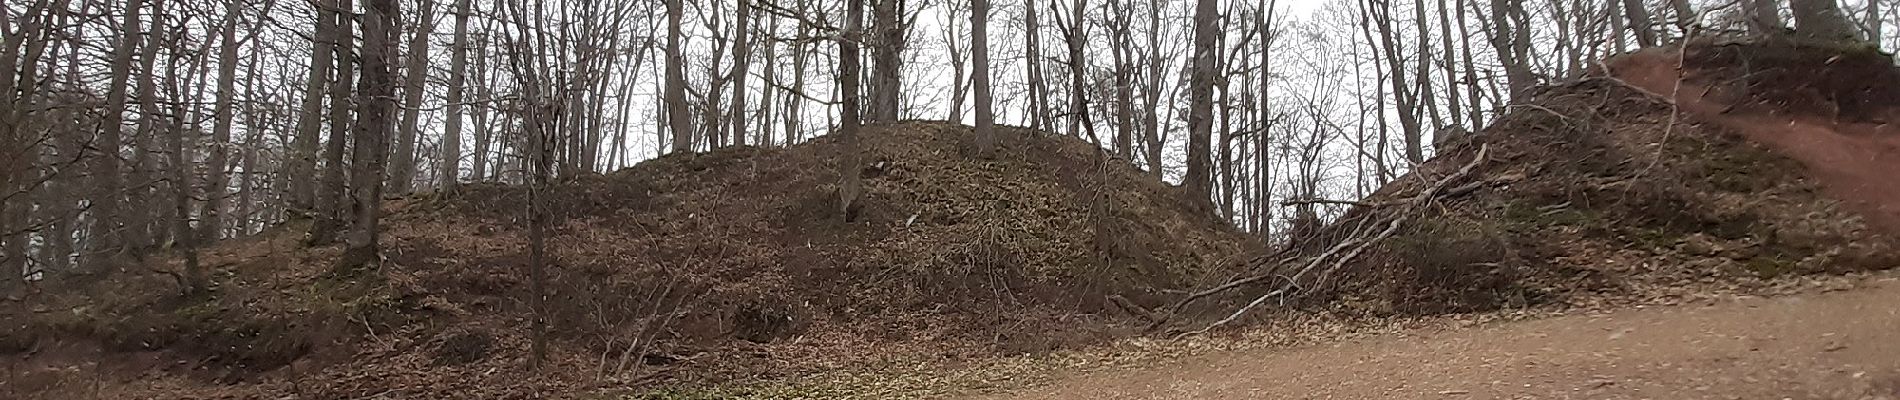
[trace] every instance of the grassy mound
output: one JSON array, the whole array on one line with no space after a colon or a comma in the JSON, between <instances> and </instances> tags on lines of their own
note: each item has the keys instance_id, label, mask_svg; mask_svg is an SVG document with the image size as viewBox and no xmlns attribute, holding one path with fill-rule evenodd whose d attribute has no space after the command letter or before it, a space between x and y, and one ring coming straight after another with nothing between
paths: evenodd
<instances>
[{"instance_id":1,"label":"grassy mound","mask_svg":"<svg viewBox=\"0 0 1900 400\"><path fill-rule=\"evenodd\" d=\"M207 250L204 258L215 272L213 292L181 299L162 275L122 273L47 291L33 306L0 307L0 319L19 326L4 335L9 352L34 365L57 365L46 349L64 348L61 358L100 357L100 365L159 365L152 373L101 373L135 397L206 392L203 382L246 383L225 389L351 399L395 390L407 396L534 396L637 384L766 378L854 365L1046 351L1116 337L1136 326L1107 299L1112 295L1138 302L1157 302L1156 288L1191 287L1222 278L1240 263L1229 258L1254 244L1203 209L1183 202L1175 190L1122 163L1103 168L1089 143L1003 127L997 158L982 162L963 155L972 129L944 123L906 122L864 130L866 194L859 214L849 223L835 213L838 144L829 136L784 149L734 148L662 157L613 174L572 177L549 188L543 206L551 216L548 315L554 352L549 369L531 376L520 372L528 347L526 191L523 187L491 184L390 201L382 269L342 277L326 268L339 249L300 247L297 225ZM46 372L72 388L92 371Z\"/></svg>"}]
</instances>

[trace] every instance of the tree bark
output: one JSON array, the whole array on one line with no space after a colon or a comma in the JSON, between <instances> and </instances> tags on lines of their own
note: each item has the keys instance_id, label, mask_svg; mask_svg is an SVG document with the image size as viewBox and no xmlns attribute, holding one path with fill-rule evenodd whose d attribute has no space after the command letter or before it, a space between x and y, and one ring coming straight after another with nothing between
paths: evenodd
<instances>
[{"instance_id":1,"label":"tree bark","mask_svg":"<svg viewBox=\"0 0 1900 400\"><path fill-rule=\"evenodd\" d=\"M732 54L734 61L731 74L734 81L733 98L730 106L728 120L730 121L731 143L735 145L744 145L746 141L747 127L748 122L745 112L746 103L747 75L749 74L751 46L750 32L754 29L755 21L751 14L751 1L738 1L737 20L733 28L735 37Z\"/></svg>"},{"instance_id":2,"label":"tree bark","mask_svg":"<svg viewBox=\"0 0 1900 400\"><path fill-rule=\"evenodd\" d=\"M1472 53L1471 36L1469 26L1466 22L1466 0L1454 0L1457 10L1457 19L1459 23L1459 32L1462 64L1464 73L1462 84L1465 85L1467 106L1466 110L1469 114L1468 118L1470 122L1469 131L1476 132L1484 126L1483 111L1481 107L1481 97L1478 85L1477 71Z\"/></svg>"},{"instance_id":3,"label":"tree bark","mask_svg":"<svg viewBox=\"0 0 1900 400\"><path fill-rule=\"evenodd\" d=\"M1809 38L1828 41L1847 42L1861 40L1860 34L1854 24L1838 6L1835 0L1790 0L1797 34Z\"/></svg>"},{"instance_id":4,"label":"tree bark","mask_svg":"<svg viewBox=\"0 0 1900 400\"><path fill-rule=\"evenodd\" d=\"M325 163L317 194L317 213L306 242L312 245L326 245L334 242L338 232L342 229L348 210L345 194L347 166L345 162L353 109L357 103L351 92L355 77L355 55L352 25L355 19L351 0L336 0L338 19L334 61L334 77L330 89L330 136L325 144L324 155Z\"/></svg>"},{"instance_id":5,"label":"tree bark","mask_svg":"<svg viewBox=\"0 0 1900 400\"><path fill-rule=\"evenodd\" d=\"M1880 3L1885 0L1868 0L1867 3L1865 17L1867 29L1867 40L1874 48L1880 48L1883 38L1883 27L1884 19L1881 13Z\"/></svg>"},{"instance_id":6,"label":"tree bark","mask_svg":"<svg viewBox=\"0 0 1900 400\"><path fill-rule=\"evenodd\" d=\"M1530 28L1527 26L1529 21L1522 7L1522 0L1491 0L1491 19L1495 27L1492 39L1493 45L1505 70L1510 101L1516 103L1528 100L1529 90L1536 82L1536 77L1529 65Z\"/></svg>"},{"instance_id":7,"label":"tree bark","mask_svg":"<svg viewBox=\"0 0 1900 400\"><path fill-rule=\"evenodd\" d=\"M1144 163L1149 173L1154 179L1160 180L1163 176L1162 154L1165 144L1159 129L1160 115L1166 114L1160 107L1164 67L1159 40L1161 16L1165 2L1161 0L1150 0L1147 42L1148 46L1146 80L1143 86L1144 103L1143 122Z\"/></svg>"},{"instance_id":8,"label":"tree bark","mask_svg":"<svg viewBox=\"0 0 1900 400\"><path fill-rule=\"evenodd\" d=\"M422 104L426 88L429 63L429 38L433 32L435 2L431 0L418 0L419 13L413 34L407 46L403 87L403 109L400 129L394 139L394 154L389 166L388 191L398 195L409 193L414 182L417 168L417 145Z\"/></svg>"},{"instance_id":9,"label":"tree bark","mask_svg":"<svg viewBox=\"0 0 1900 400\"><path fill-rule=\"evenodd\" d=\"M680 45L681 31L682 0L666 0L668 16L668 27L666 49L664 101L671 134L672 148L675 153L691 152L693 148L691 127L685 97L683 62Z\"/></svg>"},{"instance_id":10,"label":"tree bark","mask_svg":"<svg viewBox=\"0 0 1900 400\"><path fill-rule=\"evenodd\" d=\"M1066 24L1070 79L1070 136L1080 137L1085 128L1091 139L1096 140L1098 147L1102 144L1096 135L1088 111L1087 87L1086 82L1087 62L1083 50L1087 36L1085 16L1086 0L1074 0L1071 10L1071 15Z\"/></svg>"},{"instance_id":11,"label":"tree bark","mask_svg":"<svg viewBox=\"0 0 1900 400\"><path fill-rule=\"evenodd\" d=\"M438 178L440 191L453 192L459 183L459 165L461 157L462 111L465 93L468 45L468 33L467 24L471 11L471 0L458 0L455 13L454 37L451 49L450 72L446 100L446 119L440 154Z\"/></svg>"},{"instance_id":12,"label":"tree bark","mask_svg":"<svg viewBox=\"0 0 1900 400\"><path fill-rule=\"evenodd\" d=\"M1213 119L1212 98L1218 65L1216 43L1220 34L1217 30L1218 11L1214 0L1197 0L1194 18L1194 37L1192 67L1189 91L1189 107L1186 170L1181 185L1194 204L1210 205L1212 200L1210 168L1211 160L1210 143Z\"/></svg>"},{"instance_id":13,"label":"tree bark","mask_svg":"<svg viewBox=\"0 0 1900 400\"><path fill-rule=\"evenodd\" d=\"M1429 94L1419 92L1408 83L1399 46L1395 24L1390 15L1391 9L1389 0L1368 0L1365 12L1370 16L1372 25L1379 34L1378 39L1389 76L1397 114L1403 134L1405 158L1412 164L1424 163L1422 124L1419 118L1418 98Z\"/></svg>"},{"instance_id":14,"label":"tree bark","mask_svg":"<svg viewBox=\"0 0 1900 400\"><path fill-rule=\"evenodd\" d=\"M840 220L851 223L863 193L859 138L860 118L859 75L862 68L859 44L862 38L861 23L863 16L864 0L849 0L840 44L840 77L842 107L839 134L843 149L837 165L840 181L838 190Z\"/></svg>"},{"instance_id":15,"label":"tree bark","mask_svg":"<svg viewBox=\"0 0 1900 400\"><path fill-rule=\"evenodd\" d=\"M392 118L396 109L394 61L399 34L397 25L400 18L396 0L369 0L363 19L362 77L357 88L359 117L354 130L355 139L352 152L353 166L351 187L355 203L355 217L345 250L334 270L339 272L377 266L380 252L378 240L380 202L383 189L383 175L387 158L388 137L393 129Z\"/></svg>"},{"instance_id":16,"label":"tree bark","mask_svg":"<svg viewBox=\"0 0 1900 400\"><path fill-rule=\"evenodd\" d=\"M877 31L873 44L874 67L870 93L870 112L866 121L873 123L887 123L897 121L900 113L901 71L901 54L905 47L905 37L906 27L902 21L898 5L902 0L875 0L873 25Z\"/></svg>"},{"instance_id":17,"label":"tree bark","mask_svg":"<svg viewBox=\"0 0 1900 400\"><path fill-rule=\"evenodd\" d=\"M289 180L288 207L301 212L308 212L315 206L316 170L319 141L321 134L325 93L332 72L334 45L338 40L336 20L337 16L335 0L323 0L315 4L317 15L310 66L299 111L295 136L288 155L285 177Z\"/></svg>"},{"instance_id":18,"label":"tree bark","mask_svg":"<svg viewBox=\"0 0 1900 400\"><path fill-rule=\"evenodd\" d=\"M994 156L996 143L990 81L989 51L987 33L989 0L971 0L972 44L972 66L976 124L975 125L975 139L977 158L988 159Z\"/></svg>"},{"instance_id":19,"label":"tree bark","mask_svg":"<svg viewBox=\"0 0 1900 400\"><path fill-rule=\"evenodd\" d=\"M1028 118L1030 128L1036 132L1045 132L1051 129L1049 119L1048 93L1041 64L1042 57L1039 42L1041 28L1039 22L1035 0L1024 0L1025 47L1024 52L1025 78L1030 106Z\"/></svg>"},{"instance_id":20,"label":"tree bark","mask_svg":"<svg viewBox=\"0 0 1900 400\"><path fill-rule=\"evenodd\" d=\"M969 60L968 47L958 47L957 39L961 32L958 32L955 23L957 18L953 16L944 20L944 27L943 38L950 57L950 64L953 74L953 80L951 84L952 93L948 112L945 119L954 124L961 124L965 102L968 96L969 82L966 64Z\"/></svg>"},{"instance_id":21,"label":"tree bark","mask_svg":"<svg viewBox=\"0 0 1900 400\"><path fill-rule=\"evenodd\" d=\"M223 230L229 179L226 167L228 163L232 127L235 110L235 79L239 45L236 33L242 1L231 0L226 2L226 15L220 30L221 40L213 133L213 137L208 147L207 173L208 177L205 190L205 202L200 212L201 218L199 243L210 243L220 238Z\"/></svg>"},{"instance_id":22,"label":"tree bark","mask_svg":"<svg viewBox=\"0 0 1900 400\"><path fill-rule=\"evenodd\" d=\"M1644 1L1640 0L1622 0L1624 13L1627 20L1627 24L1634 36L1638 45L1645 48L1654 47L1658 44L1656 33ZM1742 0L1746 1L1756 1L1754 0Z\"/></svg>"},{"instance_id":23,"label":"tree bark","mask_svg":"<svg viewBox=\"0 0 1900 400\"><path fill-rule=\"evenodd\" d=\"M98 134L92 147L97 150L91 155L93 191L90 201L93 224L89 243L93 253L106 255L108 269L122 262L127 250L124 246L127 227L122 224L123 183L121 179L120 151L123 141L121 130L123 119L121 112L104 112L102 116ZM128 0L118 44L114 51L106 97L105 110L124 110L126 106L127 89L130 70L141 34L140 27L143 0Z\"/></svg>"},{"instance_id":24,"label":"tree bark","mask_svg":"<svg viewBox=\"0 0 1900 400\"><path fill-rule=\"evenodd\" d=\"M1134 150L1134 117L1132 72L1134 68L1132 62L1134 57L1129 30L1132 24L1129 7L1124 0L1111 0L1106 11L1110 14L1104 17L1112 26L1109 35L1114 68L1116 134L1114 142L1114 155L1123 160L1130 160Z\"/></svg>"}]
</instances>

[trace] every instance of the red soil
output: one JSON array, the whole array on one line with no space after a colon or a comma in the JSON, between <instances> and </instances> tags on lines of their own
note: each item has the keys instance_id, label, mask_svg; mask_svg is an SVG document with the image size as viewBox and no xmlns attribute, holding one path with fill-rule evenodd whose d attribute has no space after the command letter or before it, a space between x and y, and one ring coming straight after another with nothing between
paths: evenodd
<instances>
[{"instance_id":1,"label":"red soil","mask_svg":"<svg viewBox=\"0 0 1900 400\"><path fill-rule=\"evenodd\" d=\"M1731 89L1721 85L1734 84L1733 80L1711 79L1721 74L1700 68L1694 58L1684 58L1677 50L1651 49L1614 60L1610 65L1610 74L1634 86L1673 99L1683 112L1692 118L1676 123L1711 123L1734 131L1802 163L1809 170L1807 175L1820 182L1826 194L1843 201L1851 209L1865 215L1872 225L1891 232L1900 232L1900 164L1900 129L1881 119L1900 110L1900 97L1890 97L1852 105L1869 112L1859 115L1842 115L1844 102L1835 102L1834 96L1822 95L1789 101L1822 102L1834 104L1808 104L1780 109L1834 110L1833 115L1824 112L1775 112L1773 107L1758 108L1744 100L1731 100L1719 95ZM1847 75L1836 77L1847 79L1877 79L1881 77ZM1821 64L1832 64L1836 58L1822 58ZM1806 67L1797 65L1784 68L1798 71ZM1811 76L1834 75L1811 71ZM1824 92L1809 88L1810 95Z\"/></svg>"}]
</instances>

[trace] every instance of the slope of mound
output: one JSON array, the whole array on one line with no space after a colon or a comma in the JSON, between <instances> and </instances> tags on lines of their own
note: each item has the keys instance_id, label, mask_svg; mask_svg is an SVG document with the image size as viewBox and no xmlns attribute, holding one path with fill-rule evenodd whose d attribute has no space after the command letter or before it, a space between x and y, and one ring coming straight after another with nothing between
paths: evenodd
<instances>
[{"instance_id":1,"label":"slope of mound","mask_svg":"<svg viewBox=\"0 0 1900 400\"><path fill-rule=\"evenodd\" d=\"M829 136L784 149L737 148L662 157L616 173L575 177L552 186L541 204L552 216L547 284L552 367L531 376L520 370L529 348L526 192L512 185L469 185L463 191L390 201L382 269L343 277L326 269L337 248L299 248L296 227L207 250L217 288L210 294L179 299L158 276L120 273L71 293L37 298L38 306L5 308L4 320L24 325L7 336L9 348L49 391L97 374L133 397L215 392L298 393L323 398L356 398L392 392L411 397L470 396L539 396L659 383L757 378L871 363L953 360L987 354L1033 352L1096 341L1130 330L1109 297L1154 302L1153 288L1191 287L1232 274L1230 257L1253 244L1219 220L1180 201L1175 190L1122 163L1103 167L1090 145L1080 140L1003 127L996 159L980 162L962 154L972 129L944 123L906 122L864 130L866 194L856 219L847 222L834 211L838 144ZM60 370L54 366L104 360L123 371ZM145 293L110 293L132 287L162 288ZM210 388L209 382L244 384Z\"/></svg>"},{"instance_id":2,"label":"slope of mound","mask_svg":"<svg viewBox=\"0 0 1900 400\"><path fill-rule=\"evenodd\" d=\"M1543 89L1528 104L1516 105L1486 129L1441 149L1439 156L1352 207L1342 218L1280 254L1254 260L1247 299L1300 298L1298 305L1364 315L1457 313L1551 304L1670 303L1713 294L1771 290L1782 276L1874 270L1900 266L1900 241L1881 213L1900 206L1900 196L1888 194L1895 181L1876 179L1900 169L1892 132L1849 132L1839 127L1864 127L1869 123L1846 120L1900 110L1900 96L1873 96L1892 87L1849 85L1872 73L1895 74L1891 60L1878 53L1778 44L1691 44L1685 83L1677 90L1675 77L1654 78L1658 70L1675 71L1679 53L1659 48L1611 60L1609 73ZM1820 75L1783 83L1804 89L1731 78L1738 63L1768 70L1814 71ZM1742 108L1706 95L1704 80L1717 81L1736 99L1752 99ZM1793 92L1820 94L1797 108L1770 101ZM1811 107L1818 101L1843 114L1817 115ZM1734 54L1777 54L1750 62L1735 61ZM1230 311L1239 304L1231 299L1218 307Z\"/></svg>"}]
</instances>

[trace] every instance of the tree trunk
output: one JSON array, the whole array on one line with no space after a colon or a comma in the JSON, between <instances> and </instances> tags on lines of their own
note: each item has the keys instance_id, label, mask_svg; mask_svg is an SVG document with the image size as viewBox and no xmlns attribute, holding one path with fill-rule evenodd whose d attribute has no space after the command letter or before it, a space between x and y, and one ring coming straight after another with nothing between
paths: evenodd
<instances>
[{"instance_id":1,"label":"tree trunk","mask_svg":"<svg viewBox=\"0 0 1900 400\"><path fill-rule=\"evenodd\" d=\"M1865 21L1867 28L1867 41L1875 48L1879 48L1883 39L1883 27L1884 19L1881 13L1880 3L1885 0L1868 0L1866 8Z\"/></svg>"},{"instance_id":2,"label":"tree trunk","mask_svg":"<svg viewBox=\"0 0 1900 400\"><path fill-rule=\"evenodd\" d=\"M207 173L208 177L205 190L205 202L200 212L201 218L199 243L210 243L220 238L226 212L225 201L228 195L229 178L226 167L228 163L232 127L235 110L235 79L239 45L236 32L242 1L227 1L225 20L220 30L221 40L213 133L213 138L208 147Z\"/></svg>"},{"instance_id":3,"label":"tree trunk","mask_svg":"<svg viewBox=\"0 0 1900 400\"><path fill-rule=\"evenodd\" d=\"M440 152L438 179L441 191L450 192L455 190L458 184L459 164L461 157L462 113L466 80L466 72L468 45L467 23L471 12L471 0L459 0L456 6L453 44L451 48L450 73L448 86L445 127Z\"/></svg>"},{"instance_id":4,"label":"tree trunk","mask_svg":"<svg viewBox=\"0 0 1900 400\"><path fill-rule=\"evenodd\" d=\"M1470 122L1469 131L1476 132L1484 126L1483 111L1481 107L1481 97L1478 85L1477 71L1472 53L1471 36L1466 18L1466 0L1454 0L1457 10L1457 19L1459 23L1459 32L1462 64L1464 73L1462 84L1465 85L1468 117Z\"/></svg>"},{"instance_id":5,"label":"tree trunk","mask_svg":"<svg viewBox=\"0 0 1900 400\"><path fill-rule=\"evenodd\" d=\"M840 178L838 190L840 221L851 222L863 193L863 187L860 165L860 147L859 138L860 118L859 75L862 67L859 44L862 37L861 25L863 18L864 0L849 0L840 46L840 64L839 69L842 106L839 133L843 148L837 166Z\"/></svg>"},{"instance_id":6,"label":"tree trunk","mask_svg":"<svg viewBox=\"0 0 1900 400\"><path fill-rule=\"evenodd\" d=\"M990 69L987 30L988 15L990 7L989 0L971 0L972 44L972 66L976 124L975 125L975 138L977 158L988 159L994 156L996 143L990 81Z\"/></svg>"},{"instance_id":7,"label":"tree trunk","mask_svg":"<svg viewBox=\"0 0 1900 400\"><path fill-rule=\"evenodd\" d=\"M1530 29L1522 7L1522 0L1491 0L1491 20L1494 25L1492 43L1505 70L1510 102L1517 103L1528 100L1529 90L1535 83L1536 77L1529 65Z\"/></svg>"},{"instance_id":8,"label":"tree trunk","mask_svg":"<svg viewBox=\"0 0 1900 400\"><path fill-rule=\"evenodd\" d=\"M1681 33L1685 35L1689 34L1697 22L1696 20L1697 14L1687 0L1666 0L1675 13L1675 24Z\"/></svg>"},{"instance_id":9,"label":"tree trunk","mask_svg":"<svg viewBox=\"0 0 1900 400\"><path fill-rule=\"evenodd\" d=\"M776 143L771 136L771 119L775 118L771 109L771 94L775 85L779 85L779 41L775 37L779 32L779 16L769 14L765 16L772 22L766 25L766 49L765 54L760 61L766 62L766 81L758 93L758 141L758 146L772 146ZM640 59L637 55L633 61L633 70L640 70ZM621 102L622 107L628 102ZM621 116L625 116L625 112L621 112ZM642 53L647 50L642 47Z\"/></svg>"},{"instance_id":10,"label":"tree trunk","mask_svg":"<svg viewBox=\"0 0 1900 400\"><path fill-rule=\"evenodd\" d=\"M490 181L490 167L494 133L489 122L488 103L493 100L489 83L493 81L489 78L488 57L488 32L494 32L490 29L484 29L484 34L476 39L473 71L476 103L472 108L470 117L475 131L474 143L471 149L472 154L470 179L476 181ZM660 142L656 142L656 148L660 148ZM656 133L663 130L655 128ZM492 24L484 23L485 27Z\"/></svg>"},{"instance_id":11,"label":"tree trunk","mask_svg":"<svg viewBox=\"0 0 1900 400\"><path fill-rule=\"evenodd\" d=\"M667 118L672 136L672 148L675 153L691 152L693 148L691 127L686 104L683 71L683 60L680 46L682 5L680 0L666 0L668 16L668 26L666 50L664 99Z\"/></svg>"},{"instance_id":12,"label":"tree trunk","mask_svg":"<svg viewBox=\"0 0 1900 400\"><path fill-rule=\"evenodd\" d=\"M165 114L158 107L157 93L159 89L157 63L161 35L155 33L166 30L162 19L154 19L146 35L144 49L141 53L138 67L143 73L137 74L138 112L141 116L135 132L131 174L135 182L154 182L162 178L156 168L158 161L155 157L162 153L157 142L164 129L158 117ZM168 236L174 227L159 222L155 215L170 207L133 207L122 215L126 228L125 245L134 248L148 248L154 246L160 238ZM138 198L158 198L153 184L145 184L130 189L128 196L141 196ZM155 12L163 13L162 2L152 2ZM88 240L99 238L96 232ZM83 266L87 257L81 257Z\"/></svg>"},{"instance_id":13,"label":"tree trunk","mask_svg":"<svg viewBox=\"0 0 1900 400\"><path fill-rule=\"evenodd\" d=\"M1461 129L1467 127L1463 120L1463 106L1460 92L1457 87L1458 83L1457 75L1454 67L1457 54L1451 39L1453 35L1446 0L1437 0L1437 15L1440 28L1439 32L1441 51L1440 64L1448 99L1446 103L1447 111L1453 124ZM1455 138L1441 127L1434 131L1434 147L1449 140ZM1458 23L1462 25L1464 21L1459 18Z\"/></svg>"},{"instance_id":14,"label":"tree trunk","mask_svg":"<svg viewBox=\"0 0 1900 400\"><path fill-rule=\"evenodd\" d=\"M32 167L30 159L21 154L17 157L0 158L0 203L0 295L11 295L11 289L22 281L27 268L29 236L30 207L25 199L30 189L25 183L27 179L25 171ZM17 28L10 28L7 21L0 20L0 56L0 148L9 153L28 149L32 143L22 117L18 118L30 94L16 91L22 84L31 85L33 80L23 78L19 70L23 48L30 42L43 42L43 38L32 33L33 25L24 23ZM38 0L29 7L27 15L31 16L41 14L47 5L45 0ZM29 66L38 64L38 60L29 58L23 63ZM130 29L125 35L132 36Z\"/></svg>"},{"instance_id":15,"label":"tree trunk","mask_svg":"<svg viewBox=\"0 0 1900 400\"><path fill-rule=\"evenodd\" d=\"M1372 19L1371 24L1379 33L1378 40L1386 63L1385 68L1390 78L1391 88L1399 121L1402 129L1406 160L1413 164L1418 164L1424 161L1422 146L1423 137L1418 105L1418 98L1429 94L1419 92L1409 85L1405 73L1401 52L1397 43L1395 22L1391 17L1389 0L1368 0L1365 11Z\"/></svg>"},{"instance_id":16,"label":"tree trunk","mask_svg":"<svg viewBox=\"0 0 1900 400\"><path fill-rule=\"evenodd\" d=\"M1148 46L1146 80L1144 84L1143 131L1144 162L1149 174L1158 181L1163 177L1162 153L1166 143L1160 134L1159 123L1160 115L1165 113L1160 107L1163 66L1162 51L1159 44L1161 14L1163 5L1168 4L1161 0L1150 0L1147 41Z\"/></svg>"},{"instance_id":17,"label":"tree trunk","mask_svg":"<svg viewBox=\"0 0 1900 400\"><path fill-rule=\"evenodd\" d=\"M1197 0L1194 18L1194 37L1192 67L1189 91L1189 106L1186 171L1181 184L1193 204L1208 204L1212 201L1210 168L1211 160L1210 143L1213 119L1212 98L1218 65L1216 43L1220 34L1217 30L1218 11L1214 0Z\"/></svg>"},{"instance_id":18,"label":"tree trunk","mask_svg":"<svg viewBox=\"0 0 1900 400\"><path fill-rule=\"evenodd\" d=\"M735 40L732 55L734 62L731 74L734 80L733 98L730 106L728 119L730 123L731 135L731 143L735 145L745 145L748 121L745 116L747 80L750 64L751 41L750 34L755 22L751 15L751 1L738 1L737 5L738 11L737 20L733 28Z\"/></svg>"},{"instance_id":19,"label":"tree trunk","mask_svg":"<svg viewBox=\"0 0 1900 400\"><path fill-rule=\"evenodd\" d=\"M1643 0L1622 0L1624 11L1628 26L1634 35L1637 44L1645 48L1658 46L1658 41L1650 15ZM1755 0L1742 0L1746 2Z\"/></svg>"},{"instance_id":20,"label":"tree trunk","mask_svg":"<svg viewBox=\"0 0 1900 400\"><path fill-rule=\"evenodd\" d=\"M870 112L867 121L874 123L887 123L897 121L900 113L901 69L901 53L905 47L905 37L906 27L902 21L898 6L901 0L875 0L874 25L877 31L876 37L872 40L874 63L870 95Z\"/></svg>"},{"instance_id":21,"label":"tree trunk","mask_svg":"<svg viewBox=\"0 0 1900 400\"><path fill-rule=\"evenodd\" d=\"M1819 40L1845 42L1860 40L1860 35L1854 24L1838 6L1835 0L1790 0L1797 34L1806 37Z\"/></svg>"},{"instance_id":22,"label":"tree trunk","mask_svg":"<svg viewBox=\"0 0 1900 400\"><path fill-rule=\"evenodd\" d=\"M1024 55L1026 82L1030 106L1028 118L1030 128L1036 132L1044 132L1051 129L1049 119L1048 93L1041 64L1042 57L1039 44L1040 28L1035 0L1025 0L1024 5L1025 42Z\"/></svg>"},{"instance_id":23,"label":"tree trunk","mask_svg":"<svg viewBox=\"0 0 1900 400\"><path fill-rule=\"evenodd\" d=\"M174 97L170 112L166 149L170 172L168 184L171 188L172 211L175 215L163 220L171 228L174 250L185 255L183 277L184 292L190 295L205 287L202 270L196 249L196 237L190 224L189 207L192 179L187 161L193 159L189 148L185 146L187 130L185 123L190 118L181 100L184 96L183 75L179 71L179 58L173 57L168 63L166 76Z\"/></svg>"},{"instance_id":24,"label":"tree trunk","mask_svg":"<svg viewBox=\"0 0 1900 400\"><path fill-rule=\"evenodd\" d=\"M1071 16L1067 22L1067 44L1070 78L1070 136L1080 137L1084 128L1099 147L1102 143L1096 135L1088 113L1087 87L1085 79L1087 70L1087 62L1083 50L1087 35L1085 18L1086 0L1075 0L1071 9Z\"/></svg>"},{"instance_id":25,"label":"tree trunk","mask_svg":"<svg viewBox=\"0 0 1900 400\"><path fill-rule=\"evenodd\" d=\"M1278 40L1273 28L1277 14L1277 0L1261 0L1257 6L1265 10L1256 21L1256 28L1262 39L1259 52L1260 60L1258 118L1259 129L1255 134L1254 144L1256 189L1254 190L1256 213L1253 218L1258 226L1256 230L1261 237L1268 237L1271 232L1273 210L1271 180L1271 148L1273 120L1271 107L1272 57L1273 44Z\"/></svg>"},{"instance_id":26,"label":"tree trunk","mask_svg":"<svg viewBox=\"0 0 1900 400\"><path fill-rule=\"evenodd\" d=\"M308 243L312 245L325 245L335 242L337 234L343 227L348 208L345 197L346 152L352 116L351 111L357 103L350 95L354 80L355 60L352 24L355 19L351 0L336 0L338 19L334 61L335 65L334 78L330 88L330 136L325 144L324 155L325 163L317 194L317 213L308 237Z\"/></svg>"},{"instance_id":27,"label":"tree trunk","mask_svg":"<svg viewBox=\"0 0 1900 400\"><path fill-rule=\"evenodd\" d=\"M323 118L322 111L333 60L334 45L338 40L336 20L337 16L335 0L324 0L316 3L317 19L309 72L304 89L304 97L300 106L295 137L288 154L285 177L289 180L289 207L300 212L310 212L315 202L317 156Z\"/></svg>"},{"instance_id":28,"label":"tree trunk","mask_svg":"<svg viewBox=\"0 0 1900 400\"><path fill-rule=\"evenodd\" d=\"M102 116L98 134L91 147L97 149L91 157L93 193L89 202L93 223L90 240L93 253L106 255L108 269L122 262L126 245L121 207L124 197L120 163L120 148L123 142L121 132L122 112L104 112ZM124 110L126 106L127 88L130 71L141 33L140 26L143 1L128 1L119 43L114 51L106 97L105 110Z\"/></svg>"},{"instance_id":29,"label":"tree trunk","mask_svg":"<svg viewBox=\"0 0 1900 400\"><path fill-rule=\"evenodd\" d=\"M431 0L418 0L419 13L413 34L407 46L406 62L403 85L403 109L400 129L394 139L394 154L389 166L388 189L393 194L401 195L410 193L417 170L417 145L422 102L426 89L429 61L429 40L434 28L434 14L435 2Z\"/></svg>"},{"instance_id":30,"label":"tree trunk","mask_svg":"<svg viewBox=\"0 0 1900 400\"><path fill-rule=\"evenodd\" d=\"M389 135L393 129L392 117L396 108L394 62L399 34L397 25L400 18L396 0L369 0L363 20L362 78L357 88L359 117L354 130L352 177L351 187L355 202L355 217L344 253L333 270L339 272L377 266L380 252L378 240L380 204Z\"/></svg>"},{"instance_id":31,"label":"tree trunk","mask_svg":"<svg viewBox=\"0 0 1900 400\"><path fill-rule=\"evenodd\" d=\"M1124 0L1111 0L1110 5L1106 10L1109 14L1105 18L1111 22L1110 38L1109 42L1114 63L1115 111L1116 134L1114 142L1114 153L1118 159L1130 160L1134 150L1134 117L1132 72L1133 73L1131 41L1128 31L1132 24L1129 7Z\"/></svg>"}]
</instances>

